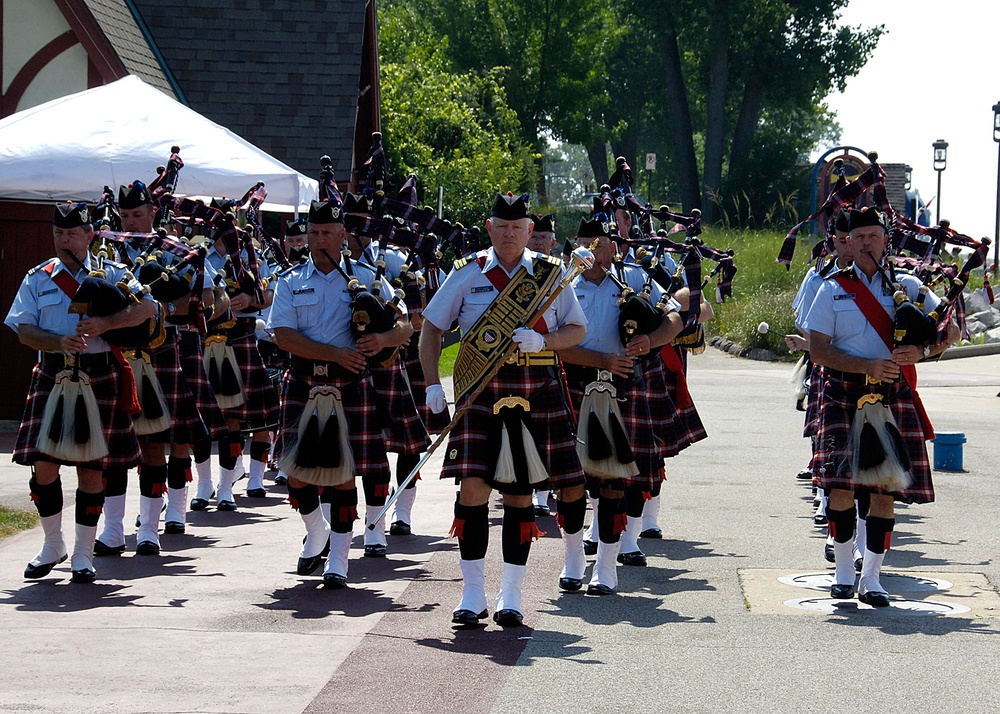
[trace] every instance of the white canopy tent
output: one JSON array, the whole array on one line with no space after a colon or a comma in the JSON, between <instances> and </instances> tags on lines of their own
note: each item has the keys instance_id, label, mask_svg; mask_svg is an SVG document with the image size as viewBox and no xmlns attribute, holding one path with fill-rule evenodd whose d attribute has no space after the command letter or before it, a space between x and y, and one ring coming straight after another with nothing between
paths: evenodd
<instances>
[{"instance_id":1,"label":"white canopy tent","mask_svg":"<svg viewBox=\"0 0 1000 714\"><path fill-rule=\"evenodd\" d=\"M148 183L156 176L155 168L166 163L172 145L179 146L184 166L179 175L176 195L201 198L239 197L258 180L264 181L268 194L263 210L294 212L305 209L318 193L317 181L295 171L234 133L191 110L133 75L110 84L59 98L0 120L0 199L27 201L81 200L93 202L100 198L104 184L116 188L137 179Z\"/></svg>"}]
</instances>

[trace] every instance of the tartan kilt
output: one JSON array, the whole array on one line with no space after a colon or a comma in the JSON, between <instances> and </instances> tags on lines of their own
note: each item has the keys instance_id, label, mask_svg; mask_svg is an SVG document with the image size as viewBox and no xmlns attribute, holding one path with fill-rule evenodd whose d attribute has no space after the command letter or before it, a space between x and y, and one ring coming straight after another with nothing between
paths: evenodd
<instances>
[{"instance_id":1,"label":"tartan kilt","mask_svg":"<svg viewBox=\"0 0 1000 714\"><path fill-rule=\"evenodd\" d=\"M202 339L197 332L185 330L180 332L178 348L179 359L182 371L194 397L194 403L208 431L208 439L217 440L228 433L228 426L217 401L204 367Z\"/></svg>"},{"instance_id":2,"label":"tartan kilt","mask_svg":"<svg viewBox=\"0 0 1000 714\"><path fill-rule=\"evenodd\" d=\"M377 481L388 483L391 476L383 435L375 415L376 396L369 373L347 377L337 376L319 379L305 375L291 367L283 376L277 450L274 459L279 461L296 446L298 435L298 425L312 388L319 385L332 385L341 390L343 405L348 424L348 437L356 465L356 475L373 478Z\"/></svg>"},{"instance_id":3,"label":"tartan kilt","mask_svg":"<svg viewBox=\"0 0 1000 714\"><path fill-rule=\"evenodd\" d=\"M411 394L401 359L398 355L395 360L387 366L378 365L369 367L373 386L375 391L379 422L386 434L386 450L398 454L419 455L430 446L430 440Z\"/></svg>"},{"instance_id":4,"label":"tartan kilt","mask_svg":"<svg viewBox=\"0 0 1000 714\"><path fill-rule=\"evenodd\" d=\"M98 461L78 464L55 459L40 452L36 446L41 429L43 416L48 396L55 386L55 378L59 370L46 367L39 363L33 368L25 409L12 456L14 462L23 465L30 465L38 461L102 470L110 468L134 468L141 462L139 446L133 427L132 419L119 404L120 367L116 364L86 370L102 419L103 432L109 451L108 455Z\"/></svg>"},{"instance_id":5,"label":"tartan kilt","mask_svg":"<svg viewBox=\"0 0 1000 714\"><path fill-rule=\"evenodd\" d=\"M271 381L257 346L256 334L252 332L247 335L227 340L227 344L233 348L236 361L239 366L243 383L244 402L240 407L222 411L225 418L239 418L243 432L275 428L279 420L279 404L278 395Z\"/></svg>"},{"instance_id":6,"label":"tartan kilt","mask_svg":"<svg viewBox=\"0 0 1000 714\"><path fill-rule=\"evenodd\" d=\"M419 353L416 341L411 339L412 344L405 345L400 348L400 355L402 359L410 387L410 392L418 412L428 434L440 434L448 425L452 418L450 410L447 406L442 412L436 414L429 409L426 404L426 390L427 384L419 358Z\"/></svg>"},{"instance_id":7,"label":"tartan kilt","mask_svg":"<svg viewBox=\"0 0 1000 714\"><path fill-rule=\"evenodd\" d=\"M630 379L626 387L624 399L617 402L639 472L636 476L626 479L598 479L598 483L611 488L634 488L647 492L651 491L654 482L661 478L660 472L664 465L664 457L661 453L662 449L654 434L652 426L653 422L645 392L645 381L641 379ZM569 392L578 422L581 417L580 413L585 389L587 384L568 379ZM587 474L588 483L594 479L591 475Z\"/></svg>"},{"instance_id":8,"label":"tartan kilt","mask_svg":"<svg viewBox=\"0 0 1000 714\"><path fill-rule=\"evenodd\" d=\"M912 465L913 484L903 492L891 492L875 487L855 486L850 470L849 437L853 417L857 411L857 400L869 391L867 387L846 382L827 373L823 389L823 398L819 414L815 453L812 465L815 483L820 487L850 490L862 490L874 493L892 495L895 500L907 503L926 503L935 501L929 461L920 421L913 403L913 393L903 379L891 384L887 398L890 410L907 446Z\"/></svg>"},{"instance_id":9,"label":"tartan kilt","mask_svg":"<svg viewBox=\"0 0 1000 714\"><path fill-rule=\"evenodd\" d=\"M179 338L176 331L168 331L168 338L159 348L144 350L150 357L150 363L160 384L171 418L171 427L161 432L140 437L140 441L189 445L208 438L209 432L198 410L193 393L181 368L179 352Z\"/></svg>"},{"instance_id":10,"label":"tartan kilt","mask_svg":"<svg viewBox=\"0 0 1000 714\"><path fill-rule=\"evenodd\" d=\"M586 483L577 453L572 417L564 395L564 382L551 367L504 365L450 432L441 478L454 478L457 482L466 477L479 477L491 483L495 464L490 462L491 448L488 436L493 418L493 405L505 396L521 396L530 402L530 410L527 415L527 427L533 438L549 476L548 488L556 490ZM463 406L468 399L466 394L459 400ZM536 485L537 489L546 488L545 483Z\"/></svg>"},{"instance_id":11,"label":"tartan kilt","mask_svg":"<svg viewBox=\"0 0 1000 714\"><path fill-rule=\"evenodd\" d=\"M647 402L653 428L653 433L660 447L660 455L664 458L675 456L689 444L686 438L686 429L681 419L673 399L676 389L676 382L672 382L675 389L671 390L667 380L673 375L665 366L662 360L658 356L654 359L642 360L643 379L647 396Z\"/></svg>"},{"instance_id":12,"label":"tartan kilt","mask_svg":"<svg viewBox=\"0 0 1000 714\"><path fill-rule=\"evenodd\" d=\"M825 369L822 365L813 364L809 377L807 393L807 403L804 421L803 437L807 438L815 436L817 432L820 407L823 397L823 384L825 380Z\"/></svg>"}]
</instances>

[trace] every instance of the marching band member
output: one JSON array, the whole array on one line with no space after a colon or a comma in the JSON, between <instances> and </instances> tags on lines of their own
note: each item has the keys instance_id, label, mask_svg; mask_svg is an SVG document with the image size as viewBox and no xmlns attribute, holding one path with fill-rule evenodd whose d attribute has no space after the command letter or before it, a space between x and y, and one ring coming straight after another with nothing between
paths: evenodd
<instances>
[{"instance_id":1,"label":"marching band member","mask_svg":"<svg viewBox=\"0 0 1000 714\"><path fill-rule=\"evenodd\" d=\"M853 555L853 536L857 520L854 499L857 490L870 492L870 509L866 522L867 540L857 592L860 602L879 608L890 605L889 597L879 580L882 563L890 545L894 522L894 500L910 503L926 503L935 500L925 442L930 422L925 423L915 391L915 363L945 351L948 343L893 346L894 287L882 269L888 242L886 216L875 207L850 212L850 241L854 262L852 269L835 273L821 285L805 319L813 361L824 367L826 377L818 419L814 472L817 485L829 491L827 514L835 552L835 581L830 594L834 599L854 598L855 570ZM898 283L911 303L917 300L921 281L911 276L898 275ZM929 313L941 302L932 292L925 297L924 310ZM906 376L912 370L913 385Z\"/></svg>"},{"instance_id":2,"label":"marching band member","mask_svg":"<svg viewBox=\"0 0 1000 714\"><path fill-rule=\"evenodd\" d=\"M585 334L586 318L571 290L560 292L535 329L515 329L512 336L517 348L515 363L504 364L452 429L441 478L455 478L460 486L452 532L459 538L464 593L451 621L462 626L474 626L489 615L484 571L489 529L489 497L495 488L503 494L504 512L502 531L503 581L494 605L494 621L504 627L519 626L524 622L521 594L531 542L539 535L531 500L532 490L549 487L560 492L561 502L583 501L585 479L576 452L572 421L563 396L565 387L554 352L579 344ZM447 406L438 368L443 332L457 319L464 335L462 347L478 351L506 337L498 325L526 322L531 305L539 306L562 274L562 262L526 250L532 224L525 196L497 195L486 228L492 247L457 263L424 311L420 347L421 362L428 382L426 401L431 410L439 413ZM463 404L468 391L459 389L459 374L467 368L460 351L455 375L458 404ZM480 369L467 369L481 380L486 373Z\"/></svg>"},{"instance_id":3,"label":"marching band member","mask_svg":"<svg viewBox=\"0 0 1000 714\"><path fill-rule=\"evenodd\" d=\"M143 413L133 418L139 437L142 459L139 472L140 502L136 548L136 555L157 555L160 551L158 532L163 496L169 494L173 507L167 519L174 524L184 522L184 491L191 468L190 451L192 443L208 438L208 430L197 408L192 391L181 368L177 327L167 327L167 339L159 346L135 350L135 364L141 369L140 359L149 366L142 383L153 386L162 399L162 404L152 403L148 394L143 396ZM124 525L126 473L118 469L107 471L103 531L95 542L95 556L119 555L125 548ZM155 213L151 192L141 182L136 181L126 186L120 186L118 202L124 232L152 233ZM167 319L179 312L186 313L189 301L189 293L176 300L164 303ZM140 424L149 423L150 403L155 407L162 430L140 429ZM170 446L169 463L165 447L168 442ZM177 532L176 524L170 530Z\"/></svg>"},{"instance_id":4,"label":"marching band member","mask_svg":"<svg viewBox=\"0 0 1000 714\"><path fill-rule=\"evenodd\" d=\"M75 294L94 264L89 249L94 233L86 204L64 203L55 207L53 226L55 257L30 270L21 285L4 323L17 332L21 343L40 352L40 359L33 372L26 405L12 460L33 469L29 487L46 535L42 548L25 569L25 578L40 579L68 557L62 530L63 491L60 476L60 465L75 465L79 482L76 494L76 536L71 562L73 583L91 583L97 578L93 562L94 543L104 500L102 470L113 467L126 469L139 465L140 453L129 412L137 406L132 376L122 355L100 336L112 329L136 326L157 315L157 304L148 297L106 317L79 316L69 313ZM124 280L124 265L105 261L103 268L111 282ZM61 391L63 398L54 402L54 409L47 409L50 397ZM142 289L134 278L127 283L133 293Z\"/></svg>"},{"instance_id":5,"label":"marching band member","mask_svg":"<svg viewBox=\"0 0 1000 714\"><path fill-rule=\"evenodd\" d=\"M339 589L346 586L349 553L358 501L356 474L372 474L388 483L390 473L384 441L375 417L376 398L368 368L368 359L387 347L398 347L409 335L402 316L388 332L373 333L357 339L352 335L352 286L344 272L342 254L346 234L341 202L313 202L308 221L309 260L288 272L278 283L267 326L280 348L291 352L291 366L284 377L282 389L279 464L288 477L289 501L302 518L308 532L298 559L297 573L306 576L317 569L328 547L329 553L324 571L324 588ZM364 267L354 265L355 277L371 285L373 274ZM330 523L325 520L319 501L319 485L324 486L323 499L330 504ZM388 295L388 282L382 286Z\"/></svg>"},{"instance_id":6,"label":"marching band member","mask_svg":"<svg viewBox=\"0 0 1000 714\"><path fill-rule=\"evenodd\" d=\"M650 355L656 359L658 349L669 342L683 327L675 303L662 302L662 290L639 269L613 263L618 245L612 241L613 226L602 213L581 222L577 239L579 246L596 239L595 266L574 280L573 288L588 318L587 335L580 345L561 352L569 380L570 392L578 411L578 438L593 458L583 460L591 491L599 493L596 515L598 538L597 559L587 592L600 595L612 593L617 587L617 565L626 519L635 531L639 523L626 515L626 495L637 503L633 513L640 517L644 493L649 493L661 477L664 465L662 449L658 444L650 408L649 388L637 359ZM572 523L561 502L559 510L566 544L566 564L559 585L567 591L581 588L585 560L583 546L583 503ZM626 287L637 296L649 291L644 307L661 315L642 327L638 325L640 314L632 315L627 312ZM612 402L598 410L596 399L587 409L588 395L602 389L611 393ZM632 334L626 337L621 328L633 319ZM624 463L631 462L627 472L620 469ZM606 414L609 422L604 427L601 422ZM621 270L614 278L611 270Z\"/></svg>"}]
</instances>

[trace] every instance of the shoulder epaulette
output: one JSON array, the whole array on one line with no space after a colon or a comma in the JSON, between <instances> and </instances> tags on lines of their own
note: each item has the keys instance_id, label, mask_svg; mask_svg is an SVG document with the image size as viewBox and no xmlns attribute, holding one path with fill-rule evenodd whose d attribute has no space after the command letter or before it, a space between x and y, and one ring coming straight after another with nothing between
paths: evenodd
<instances>
[{"instance_id":1,"label":"shoulder epaulette","mask_svg":"<svg viewBox=\"0 0 1000 714\"><path fill-rule=\"evenodd\" d=\"M57 259L55 258L50 258L42 263L30 269L27 274L32 275L39 270L43 268L43 267L52 263Z\"/></svg>"},{"instance_id":2,"label":"shoulder epaulette","mask_svg":"<svg viewBox=\"0 0 1000 714\"><path fill-rule=\"evenodd\" d=\"M453 270L459 270L469 264L475 256L475 254L468 256L455 260L453 264Z\"/></svg>"},{"instance_id":3,"label":"shoulder epaulette","mask_svg":"<svg viewBox=\"0 0 1000 714\"><path fill-rule=\"evenodd\" d=\"M839 276L843 276L852 279L856 279L856 275L854 265L852 264L847 267L839 270L834 271L824 277L825 280L833 279Z\"/></svg>"},{"instance_id":4,"label":"shoulder epaulette","mask_svg":"<svg viewBox=\"0 0 1000 714\"><path fill-rule=\"evenodd\" d=\"M539 253L536 253L536 259L540 259L553 265L562 265L561 259L551 255Z\"/></svg>"}]
</instances>

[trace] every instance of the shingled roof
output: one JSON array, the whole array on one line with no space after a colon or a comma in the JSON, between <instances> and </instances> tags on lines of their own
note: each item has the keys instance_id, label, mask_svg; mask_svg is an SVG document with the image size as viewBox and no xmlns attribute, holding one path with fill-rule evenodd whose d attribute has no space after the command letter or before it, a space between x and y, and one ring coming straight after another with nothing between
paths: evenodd
<instances>
[{"instance_id":1,"label":"shingled roof","mask_svg":"<svg viewBox=\"0 0 1000 714\"><path fill-rule=\"evenodd\" d=\"M269 2L258 0L131 0L191 109L225 126L306 175L318 173L320 155L327 154L333 159L337 180L345 188L351 177L367 2L360 0L300 0Z\"/></svg>"},{"instance_id":2,"label":"shingled roof","mask_svg":"<svg viewBox=\"0 0 1000 714\"><path fill-rule=\"evenodd\" d=\"M128 72L140 77L148 84L156 87L173 98L182 99L171 82L168 73L159 61L144 32L125 0L83 0L85 4L112 45Z\"/></svg>"}]
</instances>

